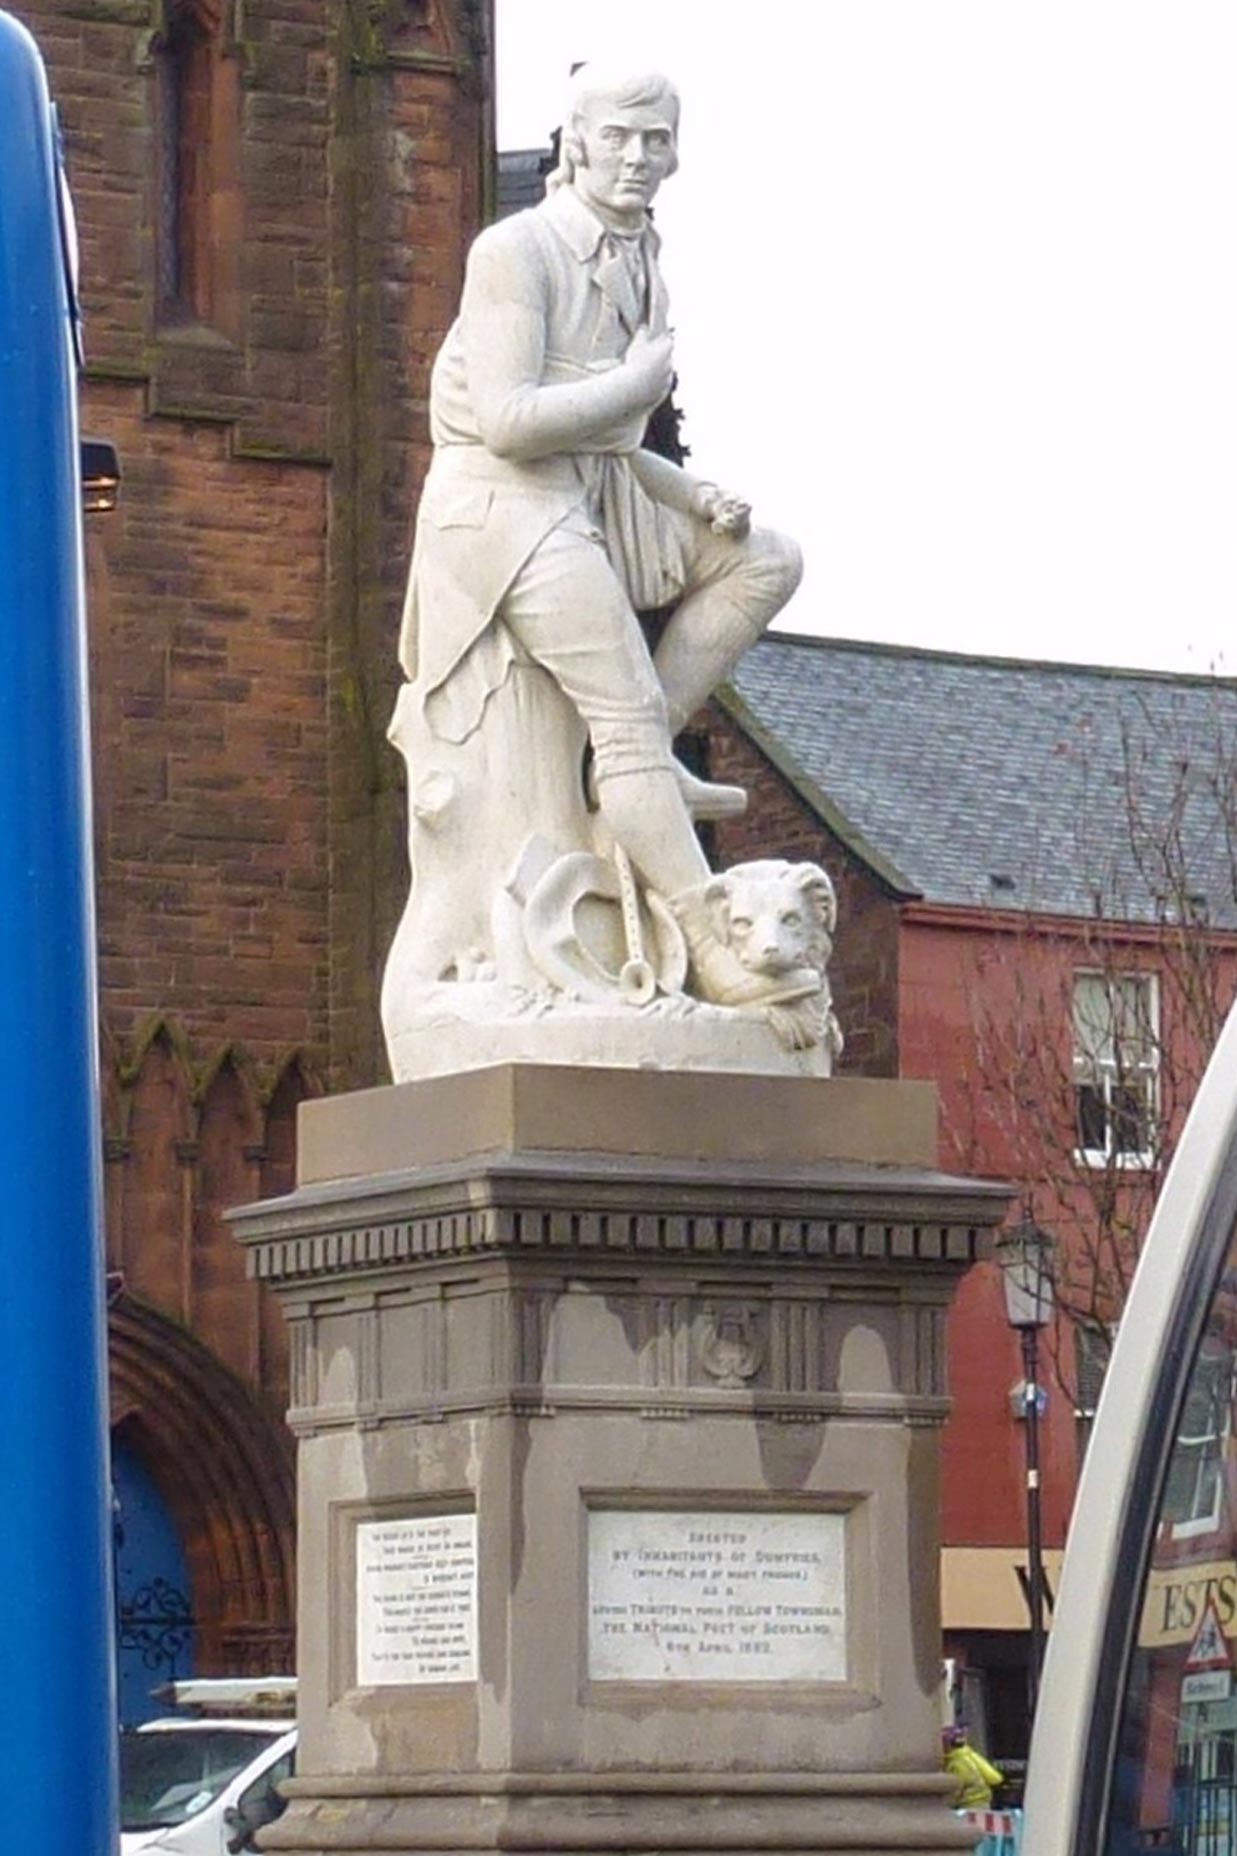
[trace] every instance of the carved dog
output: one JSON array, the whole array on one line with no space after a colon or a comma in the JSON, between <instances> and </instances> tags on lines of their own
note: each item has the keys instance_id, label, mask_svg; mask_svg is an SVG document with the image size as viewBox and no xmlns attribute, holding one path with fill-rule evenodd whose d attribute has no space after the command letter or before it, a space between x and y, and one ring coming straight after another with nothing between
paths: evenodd
<instances>
[{"instance_id":1,"label":"carved dog","mask_svg":"<svg viewBox=\"0 0 1237 1856\"><path fill-rule=\"evenodd\" d=\"M751 974L786 980L787 1003L773 1003L765 1008L776 1032L789 1047L801 1049L825 1041L836 1058L842 1047L841 1031L832 1009L827 972L837 917L836 895L830 878L819 865L764 858L735 866L711 880L704 894L713 912L715 932Z\"/></svg>"}]
</instances>

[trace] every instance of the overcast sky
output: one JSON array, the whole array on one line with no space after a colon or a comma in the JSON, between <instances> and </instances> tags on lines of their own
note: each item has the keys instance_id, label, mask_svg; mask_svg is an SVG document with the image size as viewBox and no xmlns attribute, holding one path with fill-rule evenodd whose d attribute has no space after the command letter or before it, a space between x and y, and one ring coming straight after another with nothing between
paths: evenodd
<instances>
[{"instance_id":1,"label":"overcast sky","mask_svg":"<svg viewBox=\"0 0 1237 1856\"><path fill-rule=\"evenodd\" d=\"M798 630L974 651L1237 673L1237 5L1224 0L771 0L499 0L499 147L542 144L561 113L562 84L573 60L618 54L666 68L683 91L682 167L658 198L692 464L753 500L758 517L800 539L809 567L785 623Z\"/></svg>"}]
</instances>

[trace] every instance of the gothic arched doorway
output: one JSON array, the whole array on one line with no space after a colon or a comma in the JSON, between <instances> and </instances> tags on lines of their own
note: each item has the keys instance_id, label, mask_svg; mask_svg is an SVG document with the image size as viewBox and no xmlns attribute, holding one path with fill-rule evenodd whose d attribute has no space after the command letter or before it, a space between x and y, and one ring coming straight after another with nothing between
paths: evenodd
<instances>
[{"instance_id":1,"label":"gothic arched doorway","mask_svg":"<svg viewBox=\"0 0 1237 1856\"><path fill-rule=\"evenodd\" d=\"M166 1630L162 1676L156 1669L151 1686L178 1674L273 1674L291 1670L293 1655L293 1563L295 1528L291 1438L241 1382L186 1330L137 1300L123 1295L109 1314L109 1348L116 1482L121 1524L137 1530L132 1552L120 1554L122 1609L128 1601L130 1633L143 1653L159 1658L158 1632ZM143 1678L133 1673L125 1705L135 1707L133 1684ZM144 1607L152 1613L144 1634L139 1614Z\"/></svg>"}]
</instances>

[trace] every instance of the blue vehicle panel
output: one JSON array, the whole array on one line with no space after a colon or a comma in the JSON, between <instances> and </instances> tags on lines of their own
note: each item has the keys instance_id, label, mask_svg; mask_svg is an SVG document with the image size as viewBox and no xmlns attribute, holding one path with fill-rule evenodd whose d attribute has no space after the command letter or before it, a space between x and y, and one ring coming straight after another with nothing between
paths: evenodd
<instances>
[{"instance_id":1,"label":"blue vehicle panel","mask_svg":"<svg viewBox=\"0 0 1237 1856\"><path fill-rule=\"evenodd\" d=\"M0 13L0 685L0 1266L0 1361L6 1408L0 1431L0 1654L3 1658L0 1782L9 1801L36 1800L37 1842L49 1856L104 1856L115 1849L115 1754L100 1201L99 1124L74 305L52 108L40 56L27 31Z\"/></svg>"}]
</instances>

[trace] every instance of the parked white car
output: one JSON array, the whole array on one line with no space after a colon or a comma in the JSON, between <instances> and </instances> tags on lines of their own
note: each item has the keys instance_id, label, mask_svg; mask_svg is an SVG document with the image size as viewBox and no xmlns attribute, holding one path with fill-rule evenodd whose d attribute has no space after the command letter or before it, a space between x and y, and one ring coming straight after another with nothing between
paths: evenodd
<instances>
[{"instance_id":1,"label":"parked white car","mask_svg":"<svg viewBox=\"0 0 1237 1856\"><path fill-rule=\"evenodd\" d=\"M254 1849L254 1832L278 1816L283 1806L276 1787L294 1771L296 1732L291 1710L295 1690L291 1677L255 1682L196 1681L176 1684L169 1697L176 1705L201 1710L195 1718L171 1717L153 1720L121 1735L121 1856L162 1852L183 1856L232 1856ZM275 1717L261 1710L280 1703L288 1712Z\"/></svg>"}]
</instances>

